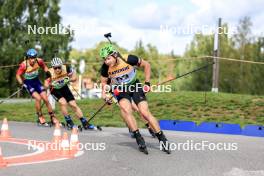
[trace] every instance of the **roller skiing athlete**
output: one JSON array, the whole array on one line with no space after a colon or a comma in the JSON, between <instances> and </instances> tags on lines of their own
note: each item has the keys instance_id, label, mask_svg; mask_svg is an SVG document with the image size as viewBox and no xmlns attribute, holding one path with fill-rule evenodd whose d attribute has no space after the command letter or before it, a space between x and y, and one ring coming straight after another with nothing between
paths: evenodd
<instances>
[{"instance_id":1,"label":"roller skiing athlete","mask_svg":"<svg viewBox=\"0 0 264 176\"><path fill-rule=\"evenodd\" d=\"M54 125L54 124L59 122L56 117L48 100L47 94L42 84L39 79L39 73L40 69L44 70L46 73L48 70L48 68L44 62L43 59L37 57L38 53L35 49L29 49L26 53L26 58L23 62L19 64L19 67L16 73L16 78L18 82L35 100L35 105L37 117L37 124L43 126L49 126ZM48 112L50 116L50 122L47 123L41 109L41 100L43 100L48 110Z\"/></svg>"},{"instance_id":2,"label":"roller skiing athlete","mask_svg":"<svg viewBox=\"0 0 264 176\"><path fill-rule=\"evenodd\" d=\"M105 60L101 68L101 81L103 90L102 93L102 98L107 102L112 100L106 96L107 88L107 82L110 77L112 85L111 88L116 96L120 107L121 115L123 119L131 130L134 135L140 151L145 152L143 153L148 154L148 151L144 139L141 135L137 126L136 121L132 113L132 99L138 108L140 113L144 116L153 129L164 151L169 154L170 152L169 144L164 134L160 129L158 122L154 116L150 113L146 99L145 92L148 92L150 89L150 76L151 70L150 65L146 60L141 59L134 55L129 55L124 59L112 44L108 44L100 49L100 57ZM136 76L136 71L135 66L144 68L145 78L145 85L143 86L139 81Z\"/></svg>"},{"instance_id":3,"label":"roller skiing athlete","mask_svg":"<svg viewBox=\"0 0 264 176\"><path fill-rule=\"evenodd\" d=\"M88 123L87 119L84 116L82 111L77 104L75 99L71 91L67 85L71 82L75 82L77 79L75 72L69 66L65 65L61 59L57 57L56 57L52 59L51 64L52 67L48 69L46 76L45 84L44 84L46 88L50 87L50 92L54 99L59 103L61 111L65 119L66 123L66 128L68 129L72 129L75 125L70 115L69 115L67 107L70 106L79 120L81 121L82 127L78 126L79 129L92 130L96 129L94 125Z\"/></svg>"}]
</instances>

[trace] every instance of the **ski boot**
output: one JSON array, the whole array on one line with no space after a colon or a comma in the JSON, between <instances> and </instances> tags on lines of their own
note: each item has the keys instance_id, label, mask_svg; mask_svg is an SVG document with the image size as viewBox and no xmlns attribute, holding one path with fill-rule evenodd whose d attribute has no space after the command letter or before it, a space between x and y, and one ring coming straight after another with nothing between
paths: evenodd
<instances>
[{"instance_id":1,"label":"ski boot","mask_svg":"<svg viewBox=\"0 0 264 176\"><path fill-rule=\"evenodd\" d=\"M147 156L148 152L144 139L141 135L139 131L140 130L135 130L137 131L133 132L136 139L136 141L139 147L139 151L140 151L146 154Z\"/></svg>"},{"instance_id":2,"label":"ski boot","mask_svg":"<svg viewBox=\"0 0 264 176\"><path fill-rule=\"evenodd\" d=\"M85 130L94 130L97 128L93 125L88 123L88 121L84 118L82 118L81 121L82 125Z\"/></svg>"},{"instance_id":3,"label":"ski boot","mask_svg":"<svg viewBox=\"0 0 264 176\"><path fill-rule=\"evenodd\" d=\"M74 123L71 119L67 120L66 119L66 124L65 128L68 130L72 130L72 128L73 128L75 124Z\"/></svg>"},{"instance_id":4,"label":"ski boot","mask_svg":"<svg viewBox=\"0 0 264 176\"><path fill-rule=\"evenodd\" d=\"M135 138L135 135L130 128L128 128L129 132L131 138Z\"/></svg>"},{"instance_id":5,"label":"ski boot","mask_svg":"<svg viewBox=\"0 0 264 176\"><path fill-rule=\"evenodd\" d=\"M38 112L37 115L38 119L37 120L37 125L40 126L48 127L49 126L48 122L47 124L45 118L41 112Z\"/></svg>"},{"instance_id":6,"label":"ski boot","mask_svg":"<svg viewBox=\"0 0 264 176\"><path fill-rule=\"evenodd\" d=\"M56 125L56 123L59 123L59 120L56 118L54 113L53 112L49 112L50 118L50 122L48 122L49 126L51 127ZM60 126L62 126L61 123Z\"/></svg>"},{"instance_id":7,"label":"ski boot","mask_svg":"<svg viewBox=\"0 0 264 176\"><path fill-rule=\"evenodd\" d=\"M159 133L156 133L157 139L158 137L159 142L162 147L162 151L167 152L165 153L169 154L171 153L170 146L170 145L167 139L161 130Z\"/></svg>"},{"instance_id":8,"label":"ski boot","mask_svg":"<svg viewBox=\"0 0 264 176\"><path fill-rule=\"evenodd\" d=\"M153 130L149 125L148 123L144 126L146 126L150 134L154 139L156 136Z\"/></svg>"}]
</instances>

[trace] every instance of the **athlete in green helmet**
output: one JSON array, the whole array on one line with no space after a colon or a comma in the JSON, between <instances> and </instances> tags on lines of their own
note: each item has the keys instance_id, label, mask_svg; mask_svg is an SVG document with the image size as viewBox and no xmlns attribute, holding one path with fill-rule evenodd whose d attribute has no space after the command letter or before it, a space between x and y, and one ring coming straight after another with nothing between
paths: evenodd
<instances>
[{"instance_id":1,"label":"athlete in green helmet","mask_svg":"<svg viewBox=\"0 0 264 176\"><path fill-rule=\"evenodd\" d=\"M140 150L147 154L147 149L143 138L140 133L135 119L132 113L132 99L138 107L140 113L144 116L151 126L155 132L157 137L165 152L170 153L170 150L168 141L163 133L160 129L159 123L149 110L148 105L145 94L147 92L150 90L150 82L151 68L149 63L145 60L141 59L134 55L129 55L125 58L122 57L119 52L115 49L113 45L108 44L101 48L100 53L100 57L104 59L104 63L101 68L101 74L102 92L102 96L108 103L109 99L106 95L107 89L108 88L107 83L108 79L111 79L112 85L113 83L112 90L114 92L120 92L116 96L118 101L121 112L122 117L128 126L133 132ZM136 71L135 67L141 67L144 69L145 77L145 84L143 87L137 78Z\"/></svg>"}]
</instances>

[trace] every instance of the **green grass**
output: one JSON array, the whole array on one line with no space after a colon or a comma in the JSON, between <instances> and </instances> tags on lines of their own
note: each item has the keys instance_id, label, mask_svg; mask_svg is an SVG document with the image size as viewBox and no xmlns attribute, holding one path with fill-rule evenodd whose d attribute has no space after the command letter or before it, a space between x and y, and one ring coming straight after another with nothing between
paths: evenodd
<instances>
[{"instance_id":1,"label":"green grass","mask_svg":"<svg viewBox=\"0 0 264 176\"><path fill-rule=\"evenodd\" d=\"M147 97L149 101L149 106L153 115L159 119L166 119L189 120L199 123L206 121L224 122L231 123L236 123L242 126L249 124L264 124L264 96L257 96L221 93L217 94L213 93L207 93L207 103L205 103L205 99L204 92L173 92L171 93L149 93ZM31 122L36 120L34 106L34 102L18 104L0 104L0 119L6 117L10 120L15 121L22 121ZM106 106L94 119L93 123L104 126L113 126L118 127L125 126L120 115L119 108L115 105L110 106ZM88 118L103 104L103 100L79 100L78 103L85 114ZM60 113L58 105L56 105L56 113L61 120L64 119ZM139 120L139 116L136 115L140 127L145 125ZM42 112L46 112L46 108L44 108ZM74 116L73 112L70 111L71 115ZM47 113L44 114L48 117Z\"/></svg>"}]
</instances>

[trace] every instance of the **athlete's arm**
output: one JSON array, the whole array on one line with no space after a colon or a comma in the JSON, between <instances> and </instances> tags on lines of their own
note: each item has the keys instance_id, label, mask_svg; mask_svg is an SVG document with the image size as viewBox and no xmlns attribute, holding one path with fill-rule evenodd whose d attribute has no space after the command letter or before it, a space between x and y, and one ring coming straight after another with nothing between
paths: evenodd
<instances>
[{"instance_id":1,"label":"athlete's arm","mask_svg":"<svg viewBox=\"0 0 264 176\"><path fill-rule=\"evenodd\" d=\"M105 99L106 97L106 91L108 78L106 77L101 76L101 80L102 90L102 98Z\"/></svg>"},{"instance_id":2,"label":"athlete's arm","mask_svg":"<svg viewBox=\"0 0 264 176\"><path fill-rule=\"evenodd\" d=\"M144 68L145 78L145 82L149 82L148 83L150 82L151 70L151 65L149 64L150 63L144 60L142 58L139 65L139 67L143 67Z\"/></svg>"},{"instance_id":3,"label":"athlete's arm","mask_svg":"<svg viewBox=\"0 0 264 176\"><path fill-rule=\"evenodd\" d=\"M43 60L44 59L38 59L38 63L40 67L45 71L43 72L47 72L48 71L48 67L47 66Z\"/></svg>"},{"instance_id":4,"label":"athlete's arm","mask_svg":"<svg viewBox=\"0 0 264 176\"><path fill-rule=\"evenodd\" d=\"M19 84L22 85L23 84L23 80L21 76L23 73L24 75L24 73L26 69L24 64L20 64L19 67L19 68L16 73L16 78Z\"/></svg>"},{"instance_id":5,"label":"athlete's arm","mask_svg":"<svg viewBox=\"0 0 264 176\"><path fill-rule=\"evenodd\" d=\"M46 78L44 82L44 85L45 89L48 89L51 83L51 75L49 71L47 71L46 74Z\"/></svg>"},{"instance_id":6,"label":"athlete's arm","mask_svg":"<svg viewBox=\"0 0 264 176\"><path fill-rule=\"evenodd\" d=\"M148 83L150 82L151 71L151 67L149 63L149 62L146 61L134 55L128 55L127 62L129 64L133 66L143 67L144 68L145 76L145 82L149 82Z\"/></svg>"},{"instance_id":7,"label":"athlete's arm","mask_svg":"<svg viewBox=\"0 0 264 176\"><path fill-rule=\"evenodd\" d=\"M70 79L70 82L75 82L77 79L76 73L72 73L70 77L69 75Z\"/></svg>"},{"instance_id":8,"label":"athlete's arm","mask_svg":"<svg viewBox=\"0 0 264 176\"><path fill-rule=\"evenodd\" d=\"M77 76L75 72L73 71L71 67L67 66L66 68L68 75L70 79L70 82L75 82L77 80Z\"/></svg>"},{"instance_id":9,"label":"athlete's arm","mask_svg":"<svg viewBox=\"0 0 264 176\"><path fill-rule=\"evenodd\" d=\"M21 75L16 74L16 78L19 84L22 85L23 84L23 80L21 76Z\"/></svg>"}]
</instances>

